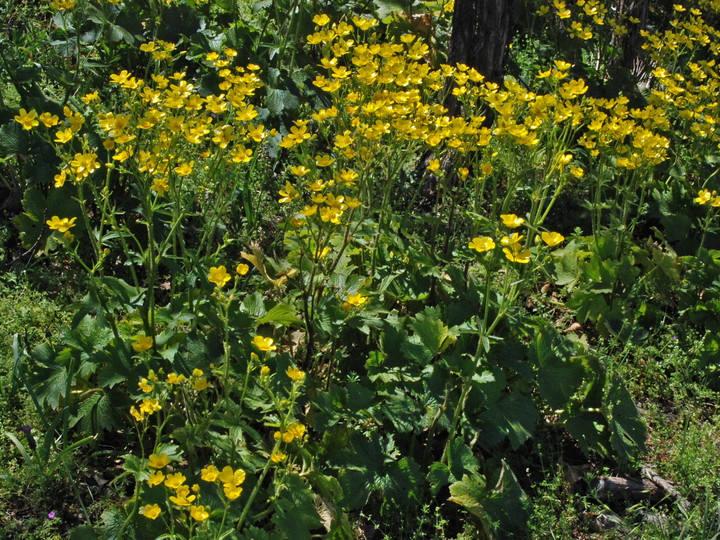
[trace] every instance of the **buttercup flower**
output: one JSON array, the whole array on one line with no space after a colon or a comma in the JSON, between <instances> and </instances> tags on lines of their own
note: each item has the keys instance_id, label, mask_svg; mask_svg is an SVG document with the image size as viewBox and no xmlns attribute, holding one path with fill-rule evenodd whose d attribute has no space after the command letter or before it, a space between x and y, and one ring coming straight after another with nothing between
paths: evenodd
<instances>
[{"instance_id":1,"label":"buttercup flower","mask_svg":"<svg viewBox=\"0 0 720 540\"><path fill-rule=\"evenodd\" d=\"M278 348L273 344L274 340L271 338L266 338L260 335L256 335L253 340L253 344L261 351L274 351Z\"/></svg>"},{"instance_id":2,"label":"buttercup flower","mask_svg":"<svg viewBox=\"0 0 720 540\"><path fill-rule=\"evenodd\" d=\"M75 226L76 217L69 218L60 218L57 216L53 216L51 219L46 221L47 224L51 230L57 230L62 233L67 232L71 228Z\"/></svg>"},{"instance_id":3,"label":"buttercup flower","mask_svg":"<svg viewBox=\"0 0 720 540\"><path fill-rule=\"evenodd\" d=\"M303 379L305 376L305 372L296 367L292 368L288 368L286 372L287 376L294 381L298 381Z\"/></svg>"},{"instance_id":4,"label":"buttercup flower","mask_svg":"<svg viewBox=\"0 0 720 540\"><path fill-rule=\"evenodd\" d=\"M203 521L209 517L209 513L206 510L204 506L190 506L190 513L192 518L197 521Z\"/></svg>"},{"instance_id":5,"label":"buttercup flower","mask_svg":"<svg viewBox=\"0 0 720 540\"><path fill-rule=\"evenodd\" d=\"M147 505L139 511L145 517L153 520L157 518L160 514L161 510L157 503L152 505Z\"/></svg>"},{"instance_id":6,"label":"buttercup flower","mask_svg":"<svg viewBox=\"0 0 720 540\"><path fill-rule=\"evenodd\" d=\"M151 486L155 486L159 485L164 482L165 476L160 470L154 472L149 475L148 482Z\"/></svg>"},{"instance_id":7,"label":"buttercup flower","mask_svg":"<svg viewBox=\"0 0 720 540\"><path fill-rule=\"evenodd\" d=\"M170 463L170 459L166 453L162 453L159 455L153 453L149 457L149 466L153 468L159 469L163 468Z\"/></svg>"},{"instance_id":8,"label":"buttercup flower","mask_svg":"<svg viewBox=\"0 0 720 540\"><path fill-rule=\"evenodd\" d=\"M134 339L134 343L132 343L132 347L136 352L141 353L151 348L153 344L153 338L149 336L140 335L136 335Z\"/></svg>"},{"instance_id":9,"label":"buttercup flower","mask_svg":"<svg viewBox=\"0 0 720 540\"><path fill-rule=\"evenodd\" d=\"M208 278L210 282L214 283L218 288L223 288L227 282L232 278L228 273L224 265L222 265L218 267L211 267Z\"/></svg>"},{"instance_id":10,"label":"buttercup flower","mask_svg":"<svg viewBox=\"0 0 720 540\"><path fill-rule=\"evenodd\" d=\"M39 124L36 111L32 110L28 112L23 108L19 109L19 114L14 117L17 122L21 124L24 130L30 130Z\"/></svg>"},{"instance_id":11,"label":"buttercup flower","mask_svg":"<svg viewBox=\"0 0 720 540\"><path fill-rule=\"evenodd\" d=\"M236 271L239 275L243 276L247 274L249 270L249 266L246 264L241 263L236 266Z\"/></svg>"},{"instance_id":12,"label":"buttercup flower","mask_svg":"<svg viewBox=\"0 0 720 540\"><path fill-rule=\"evenodd\" d=\"M494 249L496 245L494 241L491 237L476 237L469 242L469 248L475 250L480 253Z\"/></svg>"},{"instance_id":13,"label":"buttercup flower","mask_svg":"<svg viewBox=\"0 0 720 540\"><path fill-rule=\"evenodd\" d=\"M176 490L176 495L168 497L170 501L179 506L189 506L196 499L196 495L190 495L190 487L184 485L180 485Z\"/></svg>"},{"instance_id":14,"label":"buttercup flower","mask_svg":"<svg viewBox=\"0 0 720 540\"><path fill-rule=\"evenodd\" d=\"M524 223L524 219L514 214L501 214L500 217L502 220L504 225L509 228L516 228Z\"/></svg>"},{"instance_id":15,"label":"buttercup flower","mask_svg":"<svg viewBox=\"0 0 720 540\"><path fill-rule=\"evenodd\" d=\"M239 486L244 482L246 475L245 471L241 469L234 470L229 466L225 466L221 472L219 473L218 478L223 484L227 484L235 486Z\"/></svg>"},{"instance_id":16,"label":"buttercup flower","mask_svg":"<svg viewBox=\"0 0 720 540\"><path fill-rule=\"evenodd\" d=\"M553 247L559 244L564 241L565 237L557 232L543 232L541 236L543 241L549 246Z\"/></svg>"},{"instance_id":17,"label":"buttercup flower","mask_svg":"<svg viewBox=\"0 0 720 540\"><path fill-rule=\"evenodd\" d=\"M182 473L178 472L176 473L167 475L165 480L164 485L171 489L176 490L182 486L185 482L186 478Z\"/></svg>"},{"instance_id":18,"label":"buttercup flower","mask_svg":"<svg viewBox=\"0 0 720 540\"><path fill-rule=\"evenodd\" d=\"M217 478L220 473L212 463L205 468L201 470L201 477L203 481L210 482L214 482Z\"/></svg>"},{"instance_id":19,"label":"buttercup flower","mask_svg":"<svg viewBox=\"0 0 720 540\"><path fill-rule=\"evenodd\" d=\"M507 248L503 248L503 252L505 253L507 259L513 262L524 264L529 263L531 254L529 250L524 250L516 249L517 246L513 246L513 249Z\"/></svg>"}]
</instances>

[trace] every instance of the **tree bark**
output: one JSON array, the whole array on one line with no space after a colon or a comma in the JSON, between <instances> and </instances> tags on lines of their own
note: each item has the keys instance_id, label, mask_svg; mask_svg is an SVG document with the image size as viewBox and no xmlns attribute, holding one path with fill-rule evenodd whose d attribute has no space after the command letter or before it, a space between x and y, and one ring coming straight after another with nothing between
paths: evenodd
<instances>
[{"instance_id":1,"label":"tree bark","mask_svg":"<svg viewBox=\"0 0 720 540\"><path fill-rule=\"evenodd\" d=\"M504 68L507 55L507 46L510 35L513 7L513 0L455 0L451 37L447 62L451 65L462 63L474 68L484 76L487 81L499 83L503 80ZM458 112L458 102L450 95L446 104L452 116Z\"/></svg>"},{"instance_id":2,"label":"tree bark","mask_svg":"<svg viewBox=\"0 0 720 540\"><path fill-rule=\"evenodd\" d=\"M619 38L619 46L622 52L620 59L620 64L636 76L641 77L645 75L646 68L642 53L642 47L643 39L640 32L646 28L649 6L649 0L619 0L617 7L616 5L617 12L627 17L634 17L640 20L640 24L630 24L628 33Z\"/></svg>"}]
</instances>

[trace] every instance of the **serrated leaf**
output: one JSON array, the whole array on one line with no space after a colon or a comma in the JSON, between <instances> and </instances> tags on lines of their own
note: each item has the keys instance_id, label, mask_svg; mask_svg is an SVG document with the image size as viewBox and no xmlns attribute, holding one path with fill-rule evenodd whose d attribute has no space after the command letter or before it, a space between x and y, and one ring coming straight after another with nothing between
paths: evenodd
<instances>
[{"instance_id":1,"label":"serrated leaf","mask_svg":"<svg viewBox=\"0 0 720 540\"><path fill-rule=\"evenodd\" d=\"M492 426L500 428L508 438L514 451L533 435L538 416L537 410L532 399L516 391L504 396L479 417Z\"/></svg>"},{"instance_id":2,"label":"serrated leaf","mask_svg":"<svg viewBox=\"0 0 720 540\"><path fill-rule=\"evenodd\" d=\"M430 486L432 496L436 496L441 488L450 483L451 479L451 473L449 468L444 463L436 462L431 465L427 476L427 480Z\"/></svg>"},{"instance_id":3,"label":"serrated leaf","mask_svg":"<svg viewBox=\"0 0 720 540\"><path fill-rule=\"evenodd\" d=\"M263 316L257 320L257 324L259 325L271 323L286 326L302 326L303 322L296 316L294 308L286 304L278 304L272 308Z\"/></svg>"},{"instance_id":4,"label":"serrated leaf","mask_svg":"<svg viewBox=\"0 0 720 540\"><path fill-rule=\"evenodd\" d=\"M481 474L477 473L472 475L463 475L461 480L451 485L449 489L451 496L448 500L462 506L472 514L481 519L486 519L486 513L483 504L486 494L485 478Z\"/></svg>"},{"instance_id":5,"label":"serrated leaf","mask_svg":"<svg viewBox=\"0 0 720 540\"><path fill-rule=\"evenodd\" d=\"M7 156L26 153L29 146L29 137L18 123L14 121L0 126L0 154Z\"/></svg>"},{"instance_id":6,"label":"serrated leaf","mask_svg":"<svg viewBox=\"0 0 720 540\"><path fill-rule=\"evenodd\" d=\"M616 374L612 380L607 398L610 408L610 415L611 445L621 461L625 463L634 455L645 450L646 427L641 419L637 408L621 377Z\"/></svg>"},{"instance_id":7,"label":"serrated leaf","mask_svg":"<svg viewBox=\"0 0 720 540\"><path fill-rule=\"evenodd\" d=\"M307 484L297 474L292 474L285 478L285 488L278 499L273 504L275 511L271 519L277 533L283 538L302 540L309 540L311 536L310 532L322 526L322 522L314 504L314 495Z\"/></svg>"}]
</instances>

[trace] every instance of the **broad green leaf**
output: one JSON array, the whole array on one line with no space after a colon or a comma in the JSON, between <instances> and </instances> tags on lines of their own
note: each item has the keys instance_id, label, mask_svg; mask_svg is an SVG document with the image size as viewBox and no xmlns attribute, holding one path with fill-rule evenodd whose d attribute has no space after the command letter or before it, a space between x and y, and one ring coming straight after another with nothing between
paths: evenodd
<instances>
[{"instance_id":1,"label":"broad green leaf","mask_svg":"<svg viewBox=\"0 0 720 540\"><path fill-rule=\"evenodd\" d=\"M296 316L294 308L286 304L278 304L270 309L265 315L258 319L257 324L260 325L270 323L286 326L302 326L303 324L301 320Z\"/></svg>"},{"instance_id":2,"label":"broad green leaf","mask_svg":"<svg viewBox=\"0 0 720 540\"><path fill-rule=\"evenodd\" d=\"M311 531L321 527L322 523L314 504L314 494L300 476L292 474L284 479L285 487L280 496L273 504L275 511L271 519L277 533L284 538L302 540L311 539Z\"/></svg>"},{"instance_id":3,"label":"broad green leaf","mask_svg":"<svg viewBox=\"0 0 720 540\"><path fill-rule=\"evenodd\" d=\"M611 446L622 463L626 462L634 455L645 450L646 428L640 417L638 410L620 375L615 374L611 382L607 397L610 413Z\"/></svg>"},{"instance_id":4,"label":"broad green leaf","mask_svg":"<svg viewBox=\"0 0 720 540\"><path fill-rule=\"evenodd\" d=\"M492 405L488 410L481 414L480 418L491 425L500 428L508 438L514 451L520 447L534 432L538 414L532 399L516 391L502 397L499 401Z\"/></svg>"}]
</instances>

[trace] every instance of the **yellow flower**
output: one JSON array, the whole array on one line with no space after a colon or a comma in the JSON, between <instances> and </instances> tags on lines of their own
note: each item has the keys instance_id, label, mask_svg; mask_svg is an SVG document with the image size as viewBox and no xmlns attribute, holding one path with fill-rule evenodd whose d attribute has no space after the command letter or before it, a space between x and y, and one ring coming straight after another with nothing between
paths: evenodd
<instances>
[{"instance_id":1,"label":"yellow flower","mask_svg":"<svg viewBox=\"0 0 720 540\"><path fill-rule=\"evenodd\" d=\"M43 112L37 119L44 124L48 128L52 127L58 124L59 120L59 117L48 112Z\"/></svg>"},{"instance_id":2,"label":"yellow flower","mask_svg":"<svg viewBox=\"0 0 720 540\"><path fill-rule=\"evenodd\" d=\"M294 381L298 381L303 380L305 376L305 372L296 367L292 368L288 368L286 371L287 376L293 380Z\"/></svg>"},{"instance_id":3,"label":"yellow flower","mask_svg":"<svg viewBox=\"0 0 720 540\"><path fill-rule=\"evenodd\" d=\"M237 265L236 270L237 273L242 276L246 275L250 269L248 265L241 263Z\"/></svg>"},{"instance_id":4,"label":"yellow flower","mask_svg":"<svg viewBox=\"0 0 720 540\"><path fill-rule=\"evenodd\" d=\"M289 170L293 174L297 176L301 177L309 173L311 170L301 165L299 166L291 166Z\"/></svg>"},{"instance_id":5,"label":"yellow flower","mask_svg":"<svg viewBox=\"0 0 720 540\"><path fill-rule=\"evenodd\" d=\"M501 240L501 244L505 246L514 246L519 243L522 239L524 235L520 235L517 233L512 233L511 235L503 237Z\"/></svg>"},{"instance_id":6,"label":"yellow flower","mask_svg":"<svg viewBox=\"0 0 720 540\"><path fill-rule=\"evenodd\" d=\"M203 481L210 482L214 482L217 478L220 473L213 464L212 464L201 470L201 477Z\"/></svg>"},{"instance_id":7,"label":"yellow flower","mask_svg":"<svg viewBox=\"0 0 720 540\"><path fill-rule=\"evenodd\" d=\"M287 203L299 196L299 192L288 182L286 182L285 188L280 190L279 190L278 194L282 197L277 201L282 204Z\"/></svg>"},{"instance_id":8,"label":"yellow flower","mask_svg":"<svg viewBox=\"0 0 720 540\"><path fill-rule=\"evenodd\" d=\"M185 482L186 478L182 473L178 472L176 473L167 475L164 484L167 487L171 489L176 490L182 486Z\"/></svg>"},{"instance_id":9,"label":"yellow flower","mask_svg":"<svg viewBox=\"0 0 720 540\"><path fill-rule=\"evenodd\" d=\"M197 521L203 521L209 517L209 513L206 510L204 506L190 506L190 513L192 518Z\"/></svg>"},{"instance_id":10,"label":"yellow flower","mask_svg":"<svg viewBox=\"0 0 720 540\"><path fill-rule=\"evenodd\" d=\"M516 228L520 226L524 223L524 219L514 214L501 214L500 217L502 220L504 225L509 228Z\"/></svg>"},{"instance_id":11,"label":"yellow flower","mask_svg":"<svg viewBox=\"0 0 720 540\"><path fill-rule=\"evenodd\" d=\"M145 398L142 402L140 406L140 413L150 415L155 412L161 410L161 406L157 398L149 399Z\"/></svg>"},{"instance_id":12,"label":"yellow flower","mask_svg":"<svg viewBox=\"0 0 720 540\"><path fill-rule=\"evenodd\" d=\"M529 263L531 254L529 250L523 250L515 249L503 248L503 251L508 259L513 262L524 264Z\"/></svg>"},{"instance_id":13,"label":"yellow flower","mask_svg":"<svg viewBox=\"0 0 720 540\"><path fill-rule=\"evenodd\" d=\"M193 382L193 389L199 392L207 388L208 388L209 385L206 378L202 377L197 379Z\"/></svg>"},{"instance_id":14,"label":"yellow flower","mask_svg":"<svg viewBox=\"0 0 720 540\"><path fill-rule=\"evenodd\" d=\"M140 422L144 420L144 414L142 411L138 411L138 409L134 406L133 405L130 409L130 414L134 417L137 422Z\"/></svg>"},{"instance_id":15,"label":"yellow flower","mask_svg":"<svg viewBox=\"0 0 720 540\"><path fill-rule=\"evenodd\" d=\"M317 26L321 27L327 25L330 21L330 17L326 14L318 14L313 17L313 21Z\"/></svg>"},{"instance_id":16,"label":"yellow flower","mask_svg":"<svg viewBox=\"0 0 720 540\"><path fill-rule=\"evenodd\" d=\"M368 298L360 293L356 293L347 295L347 300L342 304L342 308L347 311L353 307L358 307L367 302Z\"/></svg>"},{"instance_id":17,"label":"yellow flower","mask_svg":"<svg viewBox=\"0 0 720 540\"><path fill-rule=\"evenodd\" d=\"M278 348L273 344L274 340L271 338L266 338L257 334L253 339L253 344L261 351L274 351Z\"/></svg>"},{"instance_id":18,"label":"yellow flower","mask_svg":"<svg viewBox=\"0 0 720 540\"><path fill-rule=\"evenodd\" d=\"M54 176L55 183L55 187L62 187L64 184L67 178L67 172L66 170L62 170L58 174Z\"/></svg>"},{"instance_id":19,"label":"yellow flower","mask_svg":"<svg viewBox=\"0 0 720 540\"><path fill-rule=\"evenodd\" d=\"M295 438L299 439L303 437L306 431L306 427L302 424L296 422L287 427L286 432L283 437L283 440L285 440L285 435L289 435L291 437L290 441L285 442L290 442Z\"/></svg>"},{"instance_id":20,"label":"yellow flower","mask_svg":"<svg viewBox=\"0 0 720 540\"><path fill-rule=\"evenodd\" d=\"M174 171L180 176L187 176L191 174L193 169L194 161L184 162L174 168Z\"/></svg>"},{"instance_id":21,"label":"yellow flower","mask_svg":"<svg viewBox=\"0 0 720 540\"><path fill-rule=\"evenodd\" d=\"M158 470L151 474L150 475L148 479L148 483L152 486L156 486L161 484L165 478L165 476L162 472Z\"/></svg>"},{"instance_id":22,"label":"yellow flower","mask_svg":"<svg viewBox=\"0 0 720 540\"><path fill-rule=\"evenodd\" d=\"M153 390L154 386L151 384L149 384L147 379L146 378L142 378L140 382L138 384L139 388L145 393L149 393Z\"/></svg>"},{"instance_id":23,"label":"yellow flower","mask_svg":"<svg viewBox=\"0 0 720 540\"><path fill-rule=\"evenodd\" d=\"M190 491L189 487L185 485L182 485L177 488L176 492L176 496L170 496L169 499L170 501L179 506L189 506L196 499L196 495L189 495Z\"/></svg>"},{"instance_id":24,"label":"yellow flower","mask_svg":"<svg viewBox=\"0 0 720 540\"><path fill-rule=\"evenodd\" d=\"M477 237L469 242L469 248L475 250L480 253L494 249L496 245L494 241L491 237Z\"/></svg>"},{"instance_id":25,"label":"yellow flower","mask_svg":"<svg viewBox=\"0 0 720 540\"><path fill-rule=\"evenodd\" d=\"M72 138L73 134L73 130L69 128L64 130L60 130L56 133L54 141L58 143L63 144L67 142Z\"/></svg>"},{"instance_id":26,"label":"yellow flower","mask_svg":"<svg viewBox=\"0 0 720 540\"><path fill-rule=\"evenodd\" d=\"M440 167L440 163L439 159L433 159L433 161L432 159L426 168L432 172L433 172L437 171Z\"/></svg>"},{"instance_id":27,"label":"yellow flower","mask_svg":"<svg viewBox=\"0 0 720 540\"><path fill-rule=\"evenodd\" d=\"M279 451L275 451L271 454L270 458L274 463L278 463L282 461L287 457L285 453Z\"/></svg>"},{"instance_id":28,"label":"yellow flower","mask_svg":"<svg viewBox=\"0 0 720 540\"><path fill-rule=\"evenodd\" d=\"M698 192L698 196L693 200L697 203L702 205L705 204L710 201L714 194L715 193L712 193L708 190L701 190Z\"/></svg>"},{"instance_id":29,"label":"yellow flower","mask_svg":"<svg viewBox=\"0 0 720 540\"><path fill-rule=\"evenodd\" d=\"M210 282L214 283L218 288L222 288L231 278L226 269L224 265L217 267L211 267L208 278Z\"/></svg>"},{"instance_id":30,"label":"yellow flower","mask_svg":"<svg viewBox=\"0 0 720 540\"><path fill-rule=\"evenodd\" d=\"M136 352L141 353L149 349L153 346L153 338L149 336L139 335L134 336L134 343L132 343L132 347Z\"/></svg>"},{"instance_id":31,"label":"yellow flower","mask_svg":"<svg viewBox=\"0 0 720 540\"><path fill-rule=\"evenodd\" d=\"M234 486L227 483L224 487L224 493L226 497L230 500L234 500L238 498L241 494L244 488L238 486Z\"/></svg>"},{"instance_id":32,"label":"yellow flower","mask_svg":"<svg viewBox=\"0 0 720 540\"><path fill-rule=\"evenodd\" d=\"M159 196L163 196L170 188L167 177L161 177L159 178L155 178L151 187L152 190L156 192Z\"/></svg>"},{"instance_id":33,"label":"yellow flower","mask_svg":"<svg viewBox=\"0 0 720 540\"><path fill-rule=\"evenodd\" d=\"M186 381L186 379L184 375L178 375L177 373L173 372L167 375L166 382L173 385L178 384L180 384Z\"/></svg>"},{"instance_id":34,"label":"yellow flower","mask_svg":"<svg viewBox=\"0 0 720 540\"><path fill-rule=\"evenodd\" d=\"M81 99L85 104L89 104L94 101L99 101L99 96L98 91L94 91L94 92L84 95Z\"/></svg>"},{"instance_id":35,"label":"yellow flower","mask_svg":"<svg viewBox=\"0 0 720 540\"><path fill-rule=\"evenodd\" d=\"M15 120L22 125L24 130L30 130L39 124L37 117L37 112L32 109L29 113L23 108L19 109L19 114L14 117Z\"/></svg>"},{"instance_id":36,"label":"yellow flower","mask_svg":"<svg viewBox=\"0 0 720 540\"><path fill-rule=\"evenodd\" d=\"M244 482L246 475L245 471L241 469L234 470L229 466L225 466L218 476L218 478L223 484L228 485L239 486Z\"/></svg>"},{"instance_id":37,"label":"yellow flower","mask_svg":"<svg viewBox=\"0 0 720 540\"><path fill-rule=\"evenodd\" d=\"M326 167L334 163L336 161L332 157L327 154L324 154L324 155L316 157L316 165L319 167Z\"/></svg>"},{"instance_id":38,"label":"yellow flower","mask_svg":"<svg viewBox=\"0 0 720 540\"><path fill-rule=\"evenodd\" d=\"M62 218L62 219L57 216L53 216L51 219L46 221L47 224L51 230L57 230L62 233L67 232L71 228L75 226L76 217L70 218Z\"/></svg>"},{"instance_id":39,"label":"yellow flower","mask_svg":"<svg viewBox=\"0 0 720 540\"><path fill-rule=\"evenodd\" d=\"M269 375L270 371L270 369L267 365L263 365L260 372L261 376L265 376Z\"/></svg>"},{"instance_id":40,"label":"yellow flower","mask_svg":"<svg viewBox=\"0 0 720 540\"><path fill-rule=\"evenodd\" d=\"M161 511L160 507L156 504L150 505L149 504L140 510L140 513L146 517L153 520L157 518Z\"/></svg>"},{"instance_id":41,"label":"yellow flower","mask_svg":"<svg viewBox=\"0 0 720 540\"><path fill-rule=\"evenodd\" d=\"M153 453L149 457L149 466L153 468L159 469L163 468L170 463L170 459L166 453L162 453L159 455Z\"/></svg>"},{"instance_id":42,"label":"yellow flower","mask_svg":"<svg viewBox=\"0 0 720 540\"><path fill-rule=\"evenodd\" d=\"M543 232L541 236L543 241L550 247L554 247L564 241L565 237L557 232Z\"/></svg>"}]
</instances>

